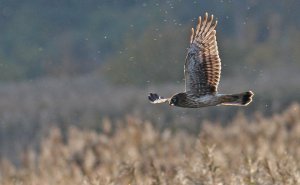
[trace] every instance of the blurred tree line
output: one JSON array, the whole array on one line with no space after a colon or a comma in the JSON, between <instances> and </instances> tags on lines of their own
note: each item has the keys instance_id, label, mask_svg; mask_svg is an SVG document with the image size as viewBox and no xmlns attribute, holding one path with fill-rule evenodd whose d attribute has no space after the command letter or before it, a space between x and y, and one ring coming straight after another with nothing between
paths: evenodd
<instances>
[{"instance_id":1,"label":"blurred tree line","mask_svg":"<svg viewBox=\"0 0 300 185\"><path fill-rule=\"evenodd\" d=\"M197 0L193 1L173 0L166 1L136 0L121 1L113 0L67 0L63 1L55 0L51 1L41 0L15 1L2 0L0 4L0 80L12 80L29 79L47 76L70 76L94 72L103 74L112 81L118 83L144 84L150 82L182 81L183 75L182 70L191 27L195 26L197 17L207 12L215 15L219 21L217 29L217 38L224 67L231 66L225 73L234 70L232 66L240 67L246 65L255 68L269 67L276 65L299 65L300 57L299 49L300 37L300 15L297 11L300 7L300 0L277 0L269 1L247 0L215 0L209 1Z\"/></svg>"}]
</instances>

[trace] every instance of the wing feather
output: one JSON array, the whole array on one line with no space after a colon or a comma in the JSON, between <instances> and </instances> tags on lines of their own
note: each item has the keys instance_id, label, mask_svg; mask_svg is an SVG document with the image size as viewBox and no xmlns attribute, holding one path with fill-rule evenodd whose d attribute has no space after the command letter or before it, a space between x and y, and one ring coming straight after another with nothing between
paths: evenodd
<instances>
[{"instance_id":1,"label":"wing feather","mask_svg":"<svg viewBox=\"0 0 300 185\"><path fill-rule=\"evenodd\" d=\"M168 98L164 98L160 96L155 93L150 93L148 96L148 98L150 102L151 103L156 104L168 102L169 100Z\"/></svg>"},{"instance_id":2,"label":"wing feather","mask_svg":"<svg viewBox=\"0 0 300 185\"><path fill-rule=\"evenodd\" d=\"M201 15L198 20L198 24L196 27L196 32L192 27L192 32L189 46L185 64L185 83L186 91L189 91L196 95L215 94L217 90L220 79L221 69L221 59L220 61L216 37L216 32L217 20L215 22L212 14L209 19L207 12L202 20Z\"/></svg>"}]
</instances>

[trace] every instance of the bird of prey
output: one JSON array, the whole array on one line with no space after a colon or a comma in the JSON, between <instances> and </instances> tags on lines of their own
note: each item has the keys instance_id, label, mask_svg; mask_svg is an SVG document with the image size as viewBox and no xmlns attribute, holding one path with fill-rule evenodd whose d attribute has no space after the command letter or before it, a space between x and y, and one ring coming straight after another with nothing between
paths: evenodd
<instances>
[{"instance_id":1,"label":"bird of prey","mask_svg":"<svg viewBox=\"0 0 300 185\"><path fill-rule=\"evenodd\" d=\"M249 91L235 94L220 94L217 90L220 79L221 69L221 61L219 57L216 36L216 31L217 21L215 21L212 14L209 19L207 12L202 20L201 15L198 20L198 24L195 31L192 27L189 48L188 48L184 66L185 84L185 91L176 94L169 98L164 98L155 93L150 93L148 97L151 103L155 104L162 103L169 103L169 105L187 108L198 108L202 107L222 105L245 106L249 104L252 100L253 92Z\"/></svg>"}]
</instances>

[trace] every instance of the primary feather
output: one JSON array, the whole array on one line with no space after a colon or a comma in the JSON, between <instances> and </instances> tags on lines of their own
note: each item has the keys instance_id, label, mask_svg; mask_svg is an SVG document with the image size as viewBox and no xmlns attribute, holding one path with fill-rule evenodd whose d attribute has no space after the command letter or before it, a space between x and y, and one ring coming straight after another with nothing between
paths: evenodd
<instances>
[{"instance_id":1,"label":"primary feather","mask_svg":"<svg viewBox=\"0 0 300 185\"><path fill-rule=\"evenodd\" d=\"M161 97L157 94L155 93L151 93L148 95L148 100L149 98L150 102L154 104L167 102L169 100L166 98Z\"/></svg>"}]
</instances>

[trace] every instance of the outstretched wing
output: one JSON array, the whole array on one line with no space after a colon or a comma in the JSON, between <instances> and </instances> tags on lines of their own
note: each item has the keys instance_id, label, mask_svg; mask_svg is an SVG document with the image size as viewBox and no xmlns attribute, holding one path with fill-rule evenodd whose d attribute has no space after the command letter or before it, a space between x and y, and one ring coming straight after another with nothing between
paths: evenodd
<instances>
[{"instance_id":1,"label":"outstretched wing","mask_svg":"<svg viewBox=\"0 0 300 185\"><path fill-rule=\"evenodd\" d=\"M148 100L149 99L151 103L155 104L168 102L169 99L158 96L158 94L152 93L151 92L148 96Z\"/></svg>"},{"instance_id":2,"label":"outstretched wing","mask_svg":"<svg viewBox=\"0 0 300 185\"><path fill-rule=\"evenodd\" d=\"M221 66L216 39L216 33L215 29L218 21L213 21L213 14L208 20L208 14L206 13L203 20L199 16L199 20L195 33L192 27L192 31L189 50L188 51L184 68L185 78L185 85L186 91L189 91L196 95L215 94L220 80Z\"/></svg>"}]
</instances>

